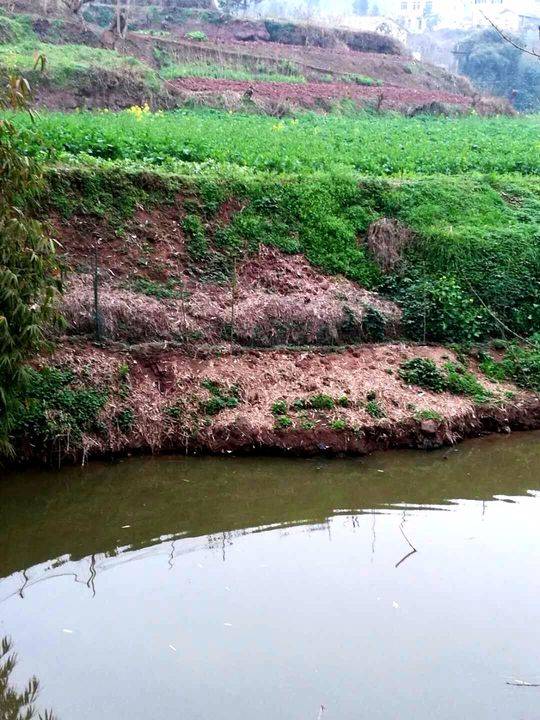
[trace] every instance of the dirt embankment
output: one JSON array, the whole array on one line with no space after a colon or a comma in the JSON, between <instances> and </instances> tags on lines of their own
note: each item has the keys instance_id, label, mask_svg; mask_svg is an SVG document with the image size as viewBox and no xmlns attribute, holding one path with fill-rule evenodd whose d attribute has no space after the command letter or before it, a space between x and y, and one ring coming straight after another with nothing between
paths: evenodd
<instances>
[{"instance_id":1,"label":"dirt embankment","mask_svg":"<svg viewBox=\"0 0 540 720\"><path fill-rule=\"evenodd\" d=\"M448 113L451 108L466 110L478 106L477 101L468 96L445 92L394 86L378 87L336 82L329 83L313 82L298 84L277 82L241 81L210 78L184 78L172 81L171 85L186 97L197 100L201 103L213 104L221 97L224 103L237 103L245 99L255 107L259 106L263 110L279 103L288 103L291 107L330 110L333 103L345 100L353 101L357 106L373 106L380 110L391 110L417 112L423 110L429 113L431 105L433 112ZM492 111L492 106L484 103L478 108L487 114Z\"/></svg>"},{"instance_id":2,"label":"dirt embankment","mask_svg":"<svg viewBox=\"0 0 540 720\"><path fill-rule=\"evenodd\" d=\"M143 452L337 454L360 454L393 447L433 448L479 434L540 427L540 397L507 384L493 384L477 372L490 400L480 405L469 397L430 392L404 383L400 375L401 364L415 357L430 358L440 366L457 358L446 348L398 343L401 313L395 304L346 278L326 276L301 255L286 254L272 246L262 246L231 267L214 246L218 229L242 208L235 199L225 202L205 230L211 252L195 259L181 203L137 211L119 236L106 219L74 214L68 222L55 218L56 236L61 240L66 263L72 268L63 302L69 336L61 339L54 354L42 360L42 364L71 374L67 392L82 392L80 419L89 411L86 393L106 391L106 402L76 443L64 417L77 401L75 395L67 408L54 403L45 409L44 422L48 425L46 449L31 444L32 430L23 438L20 457L31 461L64 455L71 460ZM103 342L93 343L96 328L92 273L95 247L99 266L99 309ZM378 235L372 242L388 261L393 260ZM385 340L387 344L372 344L373 340Z\"/></svg>"},{"instance_id":3,"label":"dirt embankment","mask_svg":"<svg viewBox=\"0 0 540 720\"><path fill-rule=\"evenodd\" d=\"M100 275L99 300L102 331L108 340L130 343L169 341L198 346L213 346L232 341L241 346L270 347L278 345L333 345L397 337L402 313L395 304L343 277L323 275L300 254L290 255L270 246L261 246L258 252L234 263L214 248L216 234L242 206L232 199L221 207L214 222L205 227L212 250L205 251L193 246L194 240L186 235L184 211L181 204L137 211L120 238L107 220L75 215L68 221L55 220L55 234L60 240L67 265L74 270L68 280L62 308L71 334L93 336L95 329L93 279L94 247L97 254Z\"/></svg>"},{"instance_id":4,"label":"dirt embankment","mask_svg":"<svg viewBox=\"0 0 540 720\"><path fill-rule=\"evenodd\" d=\"M219 453L249 453L266 452L297 455L332 454L363 454L387 448L433 448L490 432L507 432L540 427L540 397L516 391L510 401L502 386L483 382L499 398L487 405L476 405L469 399L443 393L438 394L405 385L399 376L399 364L414 357L429 357L439 363L454 357L446 348L410 346L404 344L370 345L330 352L312 350L251 350L235 353L187 355L179 350L144 346L127 350L104 348L74 341L65 343L45 362L73 370L76 376L108 391L108 400L99 418L100 434L85 433L81 445L66 452L66 457L79 461L84 458L148 452ZM21 450L21 457L40 461L31 445ZM118 420L128 411L131 421L128 429Z\"/></svg>"}]
</instances>

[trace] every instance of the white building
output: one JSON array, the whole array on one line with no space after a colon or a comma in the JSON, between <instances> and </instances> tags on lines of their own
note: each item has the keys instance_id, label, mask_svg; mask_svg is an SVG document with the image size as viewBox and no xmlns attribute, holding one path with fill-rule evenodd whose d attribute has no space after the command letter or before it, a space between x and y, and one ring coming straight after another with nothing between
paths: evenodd
<instances>
[{"instance_id":1,"label":"white building","mask_svg":"<svg viewBox=\"0 0 540 720\"><path fill-rule=\"evenodd\" d=\"M433 5L433 0L399 0L399 7L396 12L396 16L400 24L410 33L423 33L427 28L427 20L432 11Z\"/></svg>"}]
</instances>

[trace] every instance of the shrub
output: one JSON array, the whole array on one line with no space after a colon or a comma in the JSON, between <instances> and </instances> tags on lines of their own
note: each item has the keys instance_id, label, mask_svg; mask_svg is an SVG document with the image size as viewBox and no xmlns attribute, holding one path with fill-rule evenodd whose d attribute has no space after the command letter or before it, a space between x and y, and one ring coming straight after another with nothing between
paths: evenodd
<instances>
[{"instance_id":1,"label":"shrub","mask_svg":"<svg viewBox=\"0 0 540 720\"><path fill-rule=\"evenodd\" d=\"M55 448L60 452L81 447L83 433L98 433L104 430L98 418L108 398L108 392L92 387L88 387L78 380L72 371L53 367L47 367L39 371L27 369L28 378L24 407L20 407L15 417L13 432L16 439L24 437L31 438L38 452L47 453Z\"/></svg>"},{"instance_id":2,"label":"shrub","mask_svg":"<svg viewBox=\"0 0 540 720\"><path fill-rule=\"evenodd\" d=\"M347 422L341 419L335 419L330 422L330 428L335 431L342 431L346 430L347 426Z\"/></svg>"},{"instance_id":3,"label":"shrub","mask_svg":"<svg viewBox=\"0 0 540 720\"><path fill-rule=\"evenodd\" d=\"M441 393L446 389L446 379L443 373L437 367L433 360L424 358L415 358L405 362L400 366L399 373L400 377L409 385L415 385L434 391L432 392Z\"/></svg>"},{"instance_id":4,"label":"shrub","mask_svg":"<svg viewBox=\"0 0 540 720\"><path fill-rule=\"evenodd\" d=\"M402 326L407 336L416 341L431 341L443 343L452 342L470 342L478 340L484 333L486 328L485 312L469 294L465 292L455 278L443 275L437 278L417 276L413 278L406 278L400 281L400 286L394 296L403 309Z\"/></svg>"},{"instance_id":5,"label":"shrub","mask_svg":"<svg viewBox=\"0 0 540 720\"><path fill-rule=\"evenodd\" d=\"M367 413L372 417L376 419L381 419L386 417L386 412L377 400L371 400L366 403L365 409Z\"/></svg>"},{"instance_id":6,"label":"shrub","mask_svg":"<svg viewBox=\"0 0 540 720\"><path fill-rule=\"evenodd\" d=\"M314 396L309 399L308 404L309 407L315 410L319 410L330 409L334 408L335 403L332 397L328 395L324 394L320 394Z\"/></svg>"},{"instance_id":7,"label":"shrub","mask_svg":"<svg viewBox=\"0 0 540 720\"><path fill-rule=\"evenodd\" d=\"M275 402L272 406L272 413L277 416L283 416L287 414L288 408L287 404L285 400L280 400Z\"/></svg>"},{"instance_id":8,"label":"shrub","mask_svg":"<svg viewBox=\"0 0 540 720\"><path fill-rule=\"evenodd\" d=\"M488 28L473 34L462 41L456 46L459 72L471 78L476 85L490 92L504 97L513 96L516 107L521 110L534 111L540 109L540 103L537 90L540 79L540 71L536 59L527 55L502 38L494 28ZM526 41L515 38L518 44Z\"/></svg>"},{"instance_id":9,"label":"shrub","mask_svg":"<svg viewBox=\"0 0 540 720\"><path fill-rule=\"evenodd\" d=\"M200 42L204 42L208 40L208 37L205 32L198 30L193 30L185 33L184 37L189 40L194 41Z\"/></svg>"},{"instance_id":10,"label":"shrub","mask_svg":"<svg viewBox=\"0 0 540 720\"><path fill-rule=\"evenodd\" d=\"M285 415L281 415L275 418L275 429L290 429L293 425L293 420L289 417Z\"/></svg>"}]
</instances>

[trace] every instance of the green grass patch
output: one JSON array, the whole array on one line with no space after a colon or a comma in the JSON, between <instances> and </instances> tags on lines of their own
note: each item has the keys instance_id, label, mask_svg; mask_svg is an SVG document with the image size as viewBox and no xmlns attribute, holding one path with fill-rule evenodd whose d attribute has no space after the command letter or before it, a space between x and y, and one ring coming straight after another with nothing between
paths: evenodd
<instances>
[{"instance_id":1,"label":"green grass patch","mask_svg":"<svg viewBox=\"0 0 540 720\"><path fill-rule=\"evenodd\" d=\"M306 83L305 77L298 74L285 74L273 71L265 66L251 70L247 68L226 66L203 62L177 63L173 62L164 66L160 71L161 77L171 80L180 78L193 77L224 79L243 81L256 81L294 83Z\"/></svg>"},{"instance_id":2,"label":"green grass patch","mask_svg":"<svg viewBox=\"0 0 540 720\"><path fill-rule=\"evenodd\" d=\"M342 77L342 80L347 83L360 85L365 86L382 86L383 82L381 80L372 78L372 77L352 73L354 74L347 74Z\"/></svg>"},{"instance_id":3,"label":"green grass patch","mask_svg":"<svg viewBox=\"0 0 540 720\"><path fill-rule=\"evenodd\" d=\"M24 401L15 418L13 433L16 445L19 438L31 438L37 454L47 455L53 451L62 453L80 448L84 433L102 433L104 429L99 420L101 412L108 398L108 392L87 385L71 371L53 367L47 367L39 371L27 369L27 383Z\"/></svg>"},{"instance_id":4,"label":"green grass patch","mask_svg":"<svg viewBox=\"0 0 540 720\"><path fill-rule=\"evenodd\" d=\"M407 384L421 387L436 393L448 392L452 394L469 396L479 403L486 402L494 396L482 386L476 376L459 363L448 362L440 369L433 360L426 358L415 358L401 364L399 372L400 376Z\"/></svg>"}]
</instances>

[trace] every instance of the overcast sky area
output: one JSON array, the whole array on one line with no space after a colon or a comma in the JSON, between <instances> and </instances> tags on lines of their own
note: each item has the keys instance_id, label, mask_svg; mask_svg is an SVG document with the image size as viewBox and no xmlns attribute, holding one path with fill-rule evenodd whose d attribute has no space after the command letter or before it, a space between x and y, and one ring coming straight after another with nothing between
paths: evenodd
<instances>
[{"instance_id":1,"label":"overcast sky area","mask_svg":"<svg viewBox=\"0 0 540 720\"><path fill-rule=\"evenodd\" d=\"M471 5L465 0L433 0L434 12L447 20L461 16L463 8L467 5ZM353 0L319 0L321 11L325 14L340 16L348 15L352 13ZM282 15L295 15L295 11L300 7L305 7L308 0L264 0L257 10L263 11L271 5L279 5ZM370 7L377 6L381 15L392 17L399 16L400 0L369 0ZM534 8L540 7L540 0L506 0L506 6L514 8L523 7Z\"/></svg>"},{"instance_id":2,"label":"overcast sky area","mask_svg":"<svg viewBox=\"0 0 540 720\"><path fill-rule=\"evenodd\" d=\"M338 15L351 15L353 0L320 0L320 8L323 13ZM370 0L370 7L375 5L379 8L380 14L392 16L398 14L400 4L399 0ZM435 11L445 15L452 15L455 11L456 6L465 4L459 0L434 0ZM294 11L300 6L305 5L305 0L290 0L287 2L284 0L276 2L286 11L289 10L294 16ZM264 3L258 8L262 11L267 3L263 2ZM272 4L270 0L268 0L268 4Z\"/></svg>"}]
</instances>

